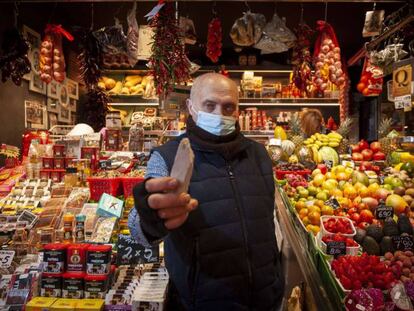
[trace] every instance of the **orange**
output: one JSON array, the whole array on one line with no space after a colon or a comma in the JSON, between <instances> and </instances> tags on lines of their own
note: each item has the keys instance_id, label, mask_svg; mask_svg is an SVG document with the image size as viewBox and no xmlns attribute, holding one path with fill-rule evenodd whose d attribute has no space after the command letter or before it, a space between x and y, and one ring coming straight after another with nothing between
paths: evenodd
<instances>
[{"instance_id":1,"label":"orange","mask_svg":"<svg viewBox=\"0 0 414 311\"><path fill-rule=\"evenodd\" d=\"M307 216L303 218L302 221L305 227L308 225L309 225L310 221L309 223L309 220Z\"/></svg>"},{"instance_id":2,"label":"orange","mask_svg":"<svg viewBox=\"0 0 414 311\"><path fill-rule=\"evenodd\" d=\"M344 172L339 172L336 176L338 181L339 179L340 181L343 180L345 181L349 179L348 174Z\"/></svg>"},{"instance_id":3,"label":"orange","mask_svg":"<svg viewBox=\"0 0 414 311\"><path fill-rule=\"evenodd\" d=\"M306 205L304 201L299 201L295 204L295 208L297 212L298 212L304 208L306 207Z\"/></svg>"},{"instance_id":4,"label":"orange","mask_svg":"<svg viewBox=\"0 0 414 311\"><path fill-rule=\"evenodd\" d=\"M330 206L324 205L321 209L321 214L324 215L333 215L334 213L334 211L332 207Z\"/></svg>"},{"instance_id":5,"label":"orange","mask_svg":"<svg viewBox=\"0 0 414 311\"><path fill-rule=\"evenodd\" d=\"M324 205L324 201L322 200L316 200L314 203L314 205L320 208L322 208Z\"/></svg>"},{"instance_id":6,"label":"orange","mask_svg":"<svg viewBox=\"0 0 414 311\"><path fill-rule=\"evenodd\" d=\"M350 199L352 199L356 198L358 194L356 189L352 186L350 186L344 189L344 196Z\"/></svg>"},{"instance_id":7,"label":"orange","mask_svg":"<svg viewBox=\"0 0 414 311\"><path fill-rule=\"evenodd\" d=\"M319 225L320 223L320 218L321 216L319 212L314 211L314 212L309 213L308 216L309 220L312 225Z\"/></svg>"},{"instance_id":8,"label":"orange","mask_svg":"<svg viewBox=\"0 0 414 311\"><path fill-rule=\"evenodd\" d=\"M362 198L367 197L371 195L371 193L368 187L361 187L359 191L359 194Z\"/></svg>"},{"instance_id":9,"label":"orange","mask_svg":"<svg viewBox=\"0 0 414 311\"><path fill-rule=\"evenodd\" d=\"M332 172L329 172L325 174L326 179L336 179L336 175Z\"/></svg>"},{"instance_id":10,"label":"orange","mask_svg":"<svg viewBox=\"0 0 414 311\"><path fill-rule=\"evenodd\" d=\"M308 215L309 211L307 208L304 208L300 210L299 213L299 218L302 220Z\"/></svg>"},{"instance_id":11,"label":"orange","mask_svg":"<svg viewBox=\"0 0 414 311\"><path fill-rule=\"evenodd\" d=\"M308 209L309 214L315 212L320 213L321 210L320 207L316 206L309 206Z\"/></svg>"},{"instance_id":12,"label":"orange","mask_svg":"<svg viewBox=\"0 0 414 311\"><path fill-rule=\"evenodd\" d=\"M319 186L322 185L322 184L326 179L325 175L321 174L316 174L313 179L313 183L315 186Z\"/></svg>"},{"instance_id":13,"label":"orange","mask_svg":"<svg viewBox=\"0 0 414 311\"><path fill-rule=\"evenodd\" d=\"M343 197L343 194L341 190L339 189L332 189L330 193L332 197L333 196L337 198Z\"/></svg>"}]
</instances>

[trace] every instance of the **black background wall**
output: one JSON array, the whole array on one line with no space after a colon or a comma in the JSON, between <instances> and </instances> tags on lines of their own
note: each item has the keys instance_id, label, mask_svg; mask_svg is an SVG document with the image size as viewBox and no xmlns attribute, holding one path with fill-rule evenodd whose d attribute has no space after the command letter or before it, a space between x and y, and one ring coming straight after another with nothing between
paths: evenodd
<instances>
[{"instance_id":1,"label":"black background wall","mask_svg":"<svg viewBox=\"0 0 414 311\"><path fill-rule=\"evenodd\" d=\"M66 28L70 30L75 25L89 27L91 22L91 3L62 3L56 0L56 3L23 3L19 5L19 25L25 24L38 32L42 33L46 23L50 22L62 24ZM9 82L0 84L0 143L6 143L20 146L21 136L24 131L24 99L43 99L42 95L28 91L28 84L25 80L20 88ZM328 20L333 26L335 30L344 54L348 58L360 48L364 41L361 35L362 27L366 10L372 9L372 3L329 3L328 8ZM204 55L204 44L206 39L207 25L212 16L212 1L206 2L185 2L179 1L179 8L181 15L191 17L194 22L200 44L190 48L190 59L195 59L204 64L209 65L208 61ZM228 2L217 2L216 9L222 21L224 43L224 54L222 59L226 64L236 63L237 55L234 51L228 34L235 19L241 16L246 9L244 2L230 1ZM133 3L94 3L94 27L97 28L113 24L116 16L125 24L127 12ZM288 26L292 29L297 25L300 19L301 5L297 3L277 3L277 15L286 17ZM304 19L313 28L317 19L323 19L325 7L324 3L304 3ZM0 2L0 43L5 29L13 25L13 3ZM264 14L268 20L272 17L275 7L274 2L248 2L252 11ZM144 15L150 11L156 2L139 2L137 16L139 24L145 24ZM280 55L273 54L259 59L261 63L285 63L289 58L287 53ZM378 3L376 9L385 9L387 14L398 8L402 4L388 3ZM63 42L66 53L71 50L75 51L76 43ZM73 68L67 68L75 72Z\"/></svg>"}]
</instances>

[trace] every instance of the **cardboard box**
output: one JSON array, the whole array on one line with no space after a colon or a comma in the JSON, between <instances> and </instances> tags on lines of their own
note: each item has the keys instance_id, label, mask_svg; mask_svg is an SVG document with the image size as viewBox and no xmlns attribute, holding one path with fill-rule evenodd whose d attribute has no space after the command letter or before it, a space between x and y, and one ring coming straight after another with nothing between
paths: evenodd
<instances>
[{"instance_id":1,"label":"cardboard box","mask_svg":"<svg viewBox=\"0 0 414 311\"><path fill-rule=\"evenodd\" d=\"M51 310L50 308L57 299L55 298L39 297L35 297L28 303L27 304L25 310L28 311L44 311Z\"/></svg>"},{"instance_id":2,"label":"cardboard box","mask_svg":"<svg viewBox=\"0 0 414 311\"><path fill-rule=\"evenodd\" d=\"M121 218L123 211L123 201L116 198L106 193L104 193L99 201L98 206L97 213L99 216L108 217L112 217Z\"/></svg>"},{"instance_id":3,"label":"cardboard box","mask_svg":"<svg viewBox=\"0 0 414 311\"><path fill-rule=\"evenodd\" d=\"M50 309L50 311L75 311L77 306L81 300L77 299L57 299Z\"/></svg>"},{"instance_id":4,"label":"cardboard box","mask_svg":"<svg viewBox=\"0 0 414 311\"><path fill-rule=\"evenodd\" d=\"M79 302L77 305L75 310L78 311L99 311L103 310L104 306L104 300L102 299L81 299L83 300L79 300Z\"/></svg>"}]
</instances>

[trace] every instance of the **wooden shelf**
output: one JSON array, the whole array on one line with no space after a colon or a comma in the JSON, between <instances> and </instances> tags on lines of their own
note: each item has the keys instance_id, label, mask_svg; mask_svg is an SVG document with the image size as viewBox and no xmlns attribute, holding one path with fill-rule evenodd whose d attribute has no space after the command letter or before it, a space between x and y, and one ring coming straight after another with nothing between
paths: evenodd
<instances>
[{"instance_id":1,"label":"wooden shelf","mask_svg":"<svg viewBox=\"0 0 414 311\"><path fill-rule=\"evenodd\" d=\"M330 106L335 107L339 106L339 100L331 98L272 98L241 98L240 101L239 106L260 106L275 107L279 106L288 107L294 107L323 106Z\"/></svg>"}]
</instances>

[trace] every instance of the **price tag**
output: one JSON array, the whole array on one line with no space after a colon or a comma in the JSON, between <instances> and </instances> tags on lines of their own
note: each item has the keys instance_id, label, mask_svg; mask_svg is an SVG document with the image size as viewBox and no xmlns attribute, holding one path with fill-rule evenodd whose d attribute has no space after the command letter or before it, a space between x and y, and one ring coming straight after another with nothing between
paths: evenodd
<instances>
[{"instance_id":1,"label":"price tag","mask_svg":"<svg viewBox=\"0 0 414 311\"><path fill-rule=\"evenodd\" d=\"M9 268L13 260L15 253L15 251L12 251L0 250L0 268L6 269Z\"/></svg>"},{"instance_id":2,"label":"price tag","mask_svg":"<svg viewBox=\"0 0 414 311\"><path fill-rule=\"evenodd\" d=\"M159 245L150 248L146 248L133 239L131 236L125 235L119 235L117 245L117 265L134 264L151 263L155 263L159 261Z\"/></svg>"},{"instance_id":3,"label":"price tag","mask_svg":"<svg viewBox=\"0 0 414 311\"><path fill-rule=\"evenodd\" d=\"M108 159L109 160L103 160L99 161L99 165L101 169L110 169L112 165L112 160Z\"/></svg>"},{"instance_id":4,"label":"price tag","mask_svg":"<svg viewBox=\"0 0 414 311\"><path fill-rule=\"evenodd\" d=\"M413 237L408 235L409 236L394 236L393 238L394 246L396 250L405 251L413 251L414 249L414 244Z\"/></svg>"},{"instance_id":5,"label":"price tag","mask_svg":"<svg viewBox=\"0 0 414 311\"><path fill-rule=\"evenodd\" d=\"M331 169L333 165L333 161L329 160L324 160L324 163L328 169L329 171Z\"/></svg>"},{"instance_id":6,"label":"price tag","mask_svg":"<svg viewBox=\"0 0 414 311\"><path fill-rule=\"evenodd\" d=\"M379 219L383 220L389 217L393 217L394 213L393 208L389 206L387 206L382 203L382 204L379 205L376 210L376 218Z\"/></svg>"},{"instance_id":7,"label":"price tag","mask_svg":"<svg viewBox=\"0 0 414 311\"><path fill-rule=\"evenodd\" d=\"M339 208L340 208L340 204L336 198L333 197L331 198L326 201L325 200L325 205L327 205L331 207L335 210Z\"/></svg>"},{"instance_id":8,"label":"price tag","mask_svg":"<svg viewBox=\"0 0 414 311\"><path fill-rule=\"evenodd\" d=\"M332 255L335 257L337 257L341 255L346 255L346 243L343 241L331 241L326 243L327 247L327 253L328 255Z\"/></svg>"},{"instance_id":9,"label":"price tag","mask_svg":"<svg viewBox=\"0 0 414 311\"><path fill-rule=\"evenodd\" d=\"M355 163L353 161L343 160L341 163L343 166L351 168L355 168Z\"/></svg>"},{"instance_id":10,"label":"price tag","mask_svg":"<svg viewBox=\"0 0 414 311\"><path fill-rule=\"evenodd\" d=\"M379 180L381 185L385 183L384 182L385 176L383 175L379 175Z\"/></svg>"}]
</instances>

